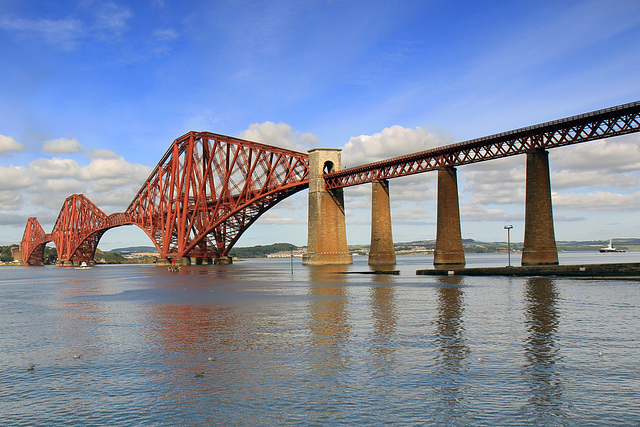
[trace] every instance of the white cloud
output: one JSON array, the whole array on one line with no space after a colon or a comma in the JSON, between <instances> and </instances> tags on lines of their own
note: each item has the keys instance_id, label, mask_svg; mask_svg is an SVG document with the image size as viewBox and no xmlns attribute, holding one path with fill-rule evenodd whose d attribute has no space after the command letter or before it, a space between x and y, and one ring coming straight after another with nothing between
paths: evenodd
<instances>
[{"instance_id":1,"label":"white cloud","mask_svg":"<svg viewBox=\"0 0 640 427\"><path fill-rule=\"evenodd\" d=\"M362 135L357 137L353 137L344 145L342 153L342 164L343 168L355 166L426 150L451 143L452 138L436 135L426 128L409 129L396 125L382 130L382 132L371 135Z\"/></svg>"},{"instance_id":2,"label":"white cloud","mask_svg":"<svg viewBox=\"0 0 640 427\"><path fill-rule=\"evenodd\" d=\"M29 200L31 204L53 210L57 213L61 208L64 201L67 197L73 194L81 194L86 192L87 184L76 179L67 179L46 179L39 181L37 185L30 187L28 192Z\"/></svg>"},{"instance_id":3,"label":"white cloud","mask_svg":"<svg viewBox=\"0 0 640 427\"><path fill-rule=\"evenodd\" d=\"M573 193L569 194L561 193L553 193L553 208L577 209L583 211L628 211L640 209L640 192L628 194L622 194L610 192L592 192L588 193Z\"/></svg>"},{"instance_id":4,"label":"white cloud","mask_svg":"<svg viewBox=\"0 0 640 427\"><path fill-rule=\"evenodd\" d=\"M83 27L81 22L77 20L68 18L59 20L45 19L24 19L13 16L5 15L0 17L0 28L22 37L37 38L43 40L45 43L59 46L65 49L70 49L74 47L78 39L84 35Z\"/></svg>"},{"instance_id":5,"label":"white cloud","mask_svg":"<svg viewBox=\"0 0 640 427\"><path fill-rule=\"evenodd\" d=\"M122 157L118 155L114 152L110 150L104 149L97 149L95 150L91 150L86 153L87 157L95 159L118 159Z\"/></svg>"},{"instance_id":6,"label":"white cloud","mask_svg":"<svg viewBox=\"0 0 640 427\"><path fill-rule=\"evenodd\" d=\"M517 166L515 168L494 170L474 171L465 172L464 168L457 169L459 173L458 180L464 179L464 186L458 189L462 196L467 197L475 204L489 205L494 204L523 204L525 199L525 173L524 168Z\"/></svg>"},{"instance_id":7,"label":"white cloud","mask_svg":"<svg viewBox=\"0 0 640 427\"><path fill-rule=\"evenodd\" d=\"M522 221L524 218L524 209L519 213L512 213L502 209L496 208L489 208L485 206L477 204L472 204L461 202L460 207L460 211L461 221L465 222L470 221Z\"/></svg>"},{"instance_id":8,"label":"white cloud","mask_svg":"<svg viewBox=\"0 0 640 427\"><path fill-rule=\"evenodd\" d=\"M635 134L623 137L598 140L550 151L550 162L554 170L589 171L593 170L615 172L623 172L640 171L640 135Z\"/></svg>"},{"instance_id":9,"label":"white cloud","mask_svg":"<svg viewBox=\"0 0 640 427\"><path fill-rule=\"evenodd\" d=\"M56 139L44 141L42 144L42 150L44 153L55 154L61 154L76 153L82 151L82 145L75 139L63 138Z\"/></svg>"},{"instance_id":10,"label":"white cloud","mask_svg":"<svg viewBox=\"0 0 640 427\"><path fill-rule=\"evenodd\" d=\"M26 19L5 14L0 16L0 30L4 30L23 39L36 39L50 45L54 45L66 50L74 49L82 39L95 38L111 41L129 28L127 21L132 17L131 9L109 2L87 2L89 12L93 15L93 24L89 24L83 20L71 18L57 19Z\"/></svg>"},{"instance_id":11,"label":"white cloud","mask_svg":"<svg viewBox=\"0 0 640 427\"><path fill-rule=\"evenodd\" d=\"M99 4L95 10L95 22L94 27L99 30L104 30L113 35L118 35L128 29L127 21L132 17L132 13L127 7L108 2Z\"/></svg>"},{"instance_id":12,"label":"white cloud","mask_svg":"<svg viewBox=\"0 0 640 427\"><path fill-rule=\"evenodd\" d=\"M33 181L29 172L28 168L20 166L12 166L8 167L0 167L0 190L8 190L25 188L32 184Z\"/></svg>"},{"instance_id":13,"label":"white cloud","mask_svg":"<svg viewBox=\"0 0 640 427\"><path fill-rule=\"evenodd\" d=\"M615 188L622 189L626 189L640 185L640 178L637 174L608 172L607 170L584 170L574 171L564 170L557 172L552 172L551 177L551 185L553 190L584 188L587 187L595 189L610 189Z\"/></svg>"},{"instance_id":14,"label":"white cloud","mask_svg":"<svg viewBox=\"0 0 640 427\"><path fill-rule=\"evenodd\" d=\"M40 158L31 162L28 167L18 167L0 168L0 190L10 191L0 195L0 209L15 210L21 208L26 197L33 206L39 206L59 212L63 202L68 196L78 193L84 194L101 208L105 206L113 206L122 211L131 201L150 172L150 167L128 162L109 150L94 150L88 154L94 158L85 166L81 166L76 160L57 157L51 159Z\"/></svg>"},{"instance_id":15,"label":"white cloud","mask_svg":"<svg viewBox=\"0 0 640 427\"><path fill-rule=\"evenodd\" d=\"M165 42L172 41L178 38L178 34L175 30L171 29L159 29L152 32L155 41L160 42Z\"/></svg>"},{"instance_id":16,"label":"white cloud","mask_svg":"<svg viewBox=\"0 0 640 427\"><path fill-rule=\"evenodd\" d=\"M15 140L15 139L9 136L1 135L0 133L0 155L9 152L18 152L23 150L23 145Z\"/></svg>"},{"instance_id":17,"label":"white cloud","mask_svg":"<svg viewBox=\"0 0 640 427\"><path fill-rule=\"evenodd\" d=\"M276 123L268 121L260 124L256 123L251 125L248 129L240 133L239 138L274 146L293 150L301 152L305 152L314 146L318 145L320 141L318 137L310 133L295 132L290 125L283 123Z\"/></svg>"},{"instance_id":18,"label":"white cloud","mask_svg":"<svg viewBox=\"0 0 640 427\"><path fill-rule=\"evenodd\" d=\"M392 220L394 224L426 224L435 220L435 214L425 203L425 207L415 207L407 209L392 209Z\"/></svg>"},{"instance_id":19,"label":"white cloud","mask_svg":"<svg viewBox=\"0 0 640 427\"><path fill-rule=\"evenodd\" d=\"M50 159L40 158L30 163L29 168L33 175L39 178L46 179L59 178L76 177L79 175L81 168L75 160L69 159L56 158Z\"/></svg>"},{"instance_id":20,"label":"white cloud","mask_svg":"<svg viewBox=\"0 0 640 427\"><path fill-rule=\"evenodd\" d=\"M146 171L145 178L150 168L130 163L125 160L121 157L118 158L97 158L92 160L87 166L83 167L78 177L83 180L94 180L106 178L135 178L142 170ZM140 180L141 185L143 180Z\"/></svg>"},{"instance_id":21,"label":"white cloud","mask_svg":"<svg viewBox=\"0 0 640 427\"><path fill-rule=\"evenodd\" d=\"M24 196L20 192L11 190L0 191L0 209L5 210L15 210L19 209L24 201Z\"/></svg>"},{"instance_id":22,"label":"white cloud","mask_svg":"<svg viewBox=\"0 0 640 427\"><path fill-rule=\"evenodd\" d=\"M124 211L138 191L140 185L116 186L108 187L102 183L103 187L99 190L94 186L88 190L87 195L98 207L108 214L115 212L120 212Z\"/></svg>"}]
</instances>

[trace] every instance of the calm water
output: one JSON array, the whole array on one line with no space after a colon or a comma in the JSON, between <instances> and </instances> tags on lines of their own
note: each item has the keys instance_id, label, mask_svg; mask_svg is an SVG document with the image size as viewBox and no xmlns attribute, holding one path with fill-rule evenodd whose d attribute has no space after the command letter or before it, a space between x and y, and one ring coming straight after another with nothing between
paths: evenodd
<instances>
[{"instance_id":1,"label":"calm water","mask_svg":"<svg viewBox=\"0 0 640 427\"><path fill-rule=\"evenodd\" d=\"M296 259L293 275L289 260L250 260L229 266L191 266L176 274L155 266L104 266L87 269L44 267L0 267L0 425L312 425L316 424L495 425L636 425L640 424L640 373L639 369L640 281L536 278L444 277L415 276L415 270L432 266L428 257L399 257L401 276L379 276L335 273L341 268L303 268ZM639 262L639 254L561 254L561 263L612 261ZM505 265L505 255L468 255L468 266ZM366 259L357 259L348 271L367 271Z\"/></svg>"}]
</instances>

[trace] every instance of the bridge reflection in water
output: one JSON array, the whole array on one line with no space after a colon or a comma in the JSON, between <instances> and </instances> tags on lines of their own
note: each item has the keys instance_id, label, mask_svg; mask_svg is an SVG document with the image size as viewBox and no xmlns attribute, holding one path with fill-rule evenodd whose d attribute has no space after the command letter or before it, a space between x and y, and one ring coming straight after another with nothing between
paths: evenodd
<instances>
[{"instance_id":1,"label":"bridge reflection in water","mask_svg":"<svg viewBox=\"0 0 640 427\"><path fill-rule=\"evenodd\" d=\"M635 392L633 332L639 325L634 316L639 301L635 282L580 281L571 279L525 278L380 276L341 274L353 267L316 266L299 268L291 275L288 259L240 262L234 266L192 266L174 274L149 266L119 266L88 269L11 269L0 291L6 296L0 316L6 365L21 368L1 371L3 385L39 401L65 419L79 424L90 413L112 418L103 424L174 424L185 419L191 424L360 424L514 425L587 424L608 411L607 424L638 419L640 403ZM51 415L5 398L0 403L4 418L33 420L32 425L52 425ZM584 352L605 339L610 358ZM36 372L25 382L23 361L36 362ZM411 270L419 262L402 257L399 268ZM606 401L606 410L592 402Z\"/></svg>"}]
</instances>

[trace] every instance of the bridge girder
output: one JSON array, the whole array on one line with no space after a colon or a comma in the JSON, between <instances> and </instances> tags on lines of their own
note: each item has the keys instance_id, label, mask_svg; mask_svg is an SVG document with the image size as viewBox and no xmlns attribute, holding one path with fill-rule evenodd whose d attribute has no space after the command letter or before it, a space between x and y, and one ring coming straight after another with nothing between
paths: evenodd
<instances>
[{"instance_id":1,"label":"bridge girder","mask_svg":"<svg viewBox=\"0 0 640 427\"><path fill-rule=\"evenodd\" d=\"M623 135L640 131L640 101L631 103L505 132L390 159L350 168L331 173L325 174L325 189L342 188L374 181L410 175L445 168L516 155L539 149L549 149L599 139Z\"/></svg>"}]
</instances>

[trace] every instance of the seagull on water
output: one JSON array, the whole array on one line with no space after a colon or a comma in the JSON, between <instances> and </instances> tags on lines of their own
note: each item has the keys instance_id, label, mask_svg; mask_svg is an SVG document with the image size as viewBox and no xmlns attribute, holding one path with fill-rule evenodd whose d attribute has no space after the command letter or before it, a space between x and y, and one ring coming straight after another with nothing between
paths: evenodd
<instances>
[{"instance_id":1,"label":"seagull on water","mask_svg":"<svg viewBox=\"0 0 640 427\"><path fill-rule=\"evenodd\" d=\"M29 371L33 371L35 369L35 365L33 364L31 364L27 366L27 370Z\"/></svg>"}]
</instances>

